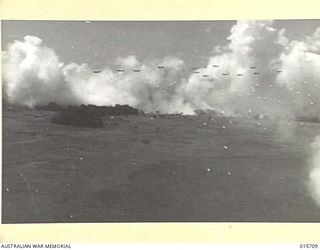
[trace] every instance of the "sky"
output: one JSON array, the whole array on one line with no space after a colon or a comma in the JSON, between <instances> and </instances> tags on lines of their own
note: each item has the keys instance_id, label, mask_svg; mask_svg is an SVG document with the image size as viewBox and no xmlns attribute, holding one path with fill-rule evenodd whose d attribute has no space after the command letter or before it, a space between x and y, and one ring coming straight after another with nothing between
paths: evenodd
<instances>
[{"instance_id":1,"label":"sky","mask_svg":"<svg viewBox=\"0 0 320 250\"><path fill-rule=\"evenodd\" d=\"M2 21L2 50L5 50L8 43L12 43L15 40L22 40L25 35L40 37L46 46L54 49L60 60L65 63L75 62L79 64L86 63L95 68L98 68L113 64L116 58L134 55L140 61L144 61L171 56L179 58L186 62L191 67L200 67L207 64L207 60L212 55L214 47L218 45L223 46L229 43L227 39L230 34L230 29L237 21L121 21L92 21L88 22L84 21L6 21ZM298 40L313 33L316 27L320 27L320 20L292 20L288 21L282 20L274 22L274 27L278 29L286 28L286 36L290 39Z\"/></svg>"}]
</instances>

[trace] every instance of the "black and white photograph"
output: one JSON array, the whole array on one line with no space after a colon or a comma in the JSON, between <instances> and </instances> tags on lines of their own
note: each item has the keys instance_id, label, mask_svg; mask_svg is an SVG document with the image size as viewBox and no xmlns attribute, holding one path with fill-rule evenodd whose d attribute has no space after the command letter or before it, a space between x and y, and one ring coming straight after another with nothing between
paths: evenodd
<instances>
[{"instance_id":1,"label":"black and white photograph","mask_svg":"<svg viewBox=\"0 0 320 250\"><path fill-rule=\"evenodd\" d=\"M285 20L134 21L77 21L5 20L1 21L2 71L2 223L96 223L119 222L320 222L320 19Z\"/></svg>"}]
</instances>

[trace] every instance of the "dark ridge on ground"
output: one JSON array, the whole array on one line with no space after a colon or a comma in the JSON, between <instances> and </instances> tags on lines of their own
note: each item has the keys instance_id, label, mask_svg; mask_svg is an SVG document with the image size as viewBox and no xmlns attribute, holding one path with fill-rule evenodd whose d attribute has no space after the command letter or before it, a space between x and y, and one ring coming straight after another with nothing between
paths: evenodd
<instances>
[{"instance_id":1,"label":"dark ridge on ground","mask_svg":"<svg viewBox=\"0 0 320 250\"><path fill-rule=\"evenodd\" d=\"M126 116L130 115L147 114L142 111L127 105L121 105L117 104L114 106L106 106L86 105L74 106L70 105L66 106L60 105L54 102L51 102L46 105L35 106L34 109L39 110L57 112L51 120L51 122L58 124L91 128L101 128L105 126L105 118L112 116ZM14 104L10 104L3 98L2 103L4 109L11 110L32 110L33 108ZM269 119L273 119L276 118L260 114L254 114L250 116L242 114L240 112L236 112L235 117L249 118L254 120ZM214 110L211 110L195 110L195 116L208 116L219 117L224 115ZM320 123L320 119L316 117L308 117L301 116L293 120L300 122ZM148 114L156 118L156 116L160 117L183 116L187 117L190 115L184 115L183 113L167 114L161 114L157 111L153 113Z\"/></svg>"},{"instance_id":2,"label":"dark ridge on ground","mask_svg":"<svg viewBox=\"0 0 320 250\"><path fill-rule=\"evenodd\" d=\"M307 122L318 123L320 122L319 118L315 117L300 117L296 120L302 122Z\"/></svg>"},{"instance_id":3,"label":"dark ridge on ground","mask_svg":"<svg viewBox=\"0 0 320 250\"><path fill-rule=\"evenodd\" d=\"M104 127L104 119L108 116L120 116L137 115L142 112L128 105L102 106L89 105L71 106L60 106L55 103L50 103L45 106L36 107L36 109L41 110L51 111L55 111L58 113L50 120L54 123L84 127L95 128L100 128Z\"/></svg>"},{"instance_id":4,"label":"dark ridge on ground","mask_svg":"<svg viewBox=\"0 0 320 250\"><path fill-rule=\"evenodd\" d=\"M128 105L121 105L117 104L114 106L105 106L87 105L83 105L75 106L71 105L65 106L60 105L54 102L50 102L49 104L40 106L40 105L35 107L35 109L39 110L54 111L73 111L75 112L80 111L84 111L84 112L88 111L99 114L104 115L114 115L112 116L121 115L135 115L143 112L139 110L132 107Z\"/></svg>"},{"instance_id":5,"label":"dark ridge on ground","mask_svg":"<svg viewBox=\"0 0 320 250\"><path fill-rule=\"evenodd\" d=\"M61 111L67 107L68 106L61 106L54 102L50 102L49 104L45 105L40 105L35 107L35 109L39 110L52 111Z\"/></svg>"}]
</instances>

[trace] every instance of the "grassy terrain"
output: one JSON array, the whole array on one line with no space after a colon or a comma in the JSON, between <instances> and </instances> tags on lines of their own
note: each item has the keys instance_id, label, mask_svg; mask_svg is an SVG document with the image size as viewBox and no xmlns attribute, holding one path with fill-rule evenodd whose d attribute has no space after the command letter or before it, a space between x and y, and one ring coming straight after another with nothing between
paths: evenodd
<instances>
[{"instance_id":1,"label":"grassy terrain","mask_svg":"<svg viewBox=\"0 0 320 250\"><path fill-rule=\"evenodd\" d=\"M320 222L320 210L311 198L306 185L309 170L307 165L309 146L315 135L320 134L320 125L316 123L284 122L280 123L272 120L257 120L233 118L213 117L209 115L191 116L172 116L148 115L106 116L103 128L87 128L57 124L50 122L55 112L41 110L5 109L3 111L3 190L2 213L4 223L39 222L73 222L166 221L311 221Z\"/></svg>"}]
</instances>

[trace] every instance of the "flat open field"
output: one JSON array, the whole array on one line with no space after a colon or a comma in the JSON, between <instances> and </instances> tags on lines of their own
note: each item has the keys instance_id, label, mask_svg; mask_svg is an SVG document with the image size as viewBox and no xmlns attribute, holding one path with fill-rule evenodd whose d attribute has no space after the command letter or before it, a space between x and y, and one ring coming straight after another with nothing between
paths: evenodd
<instances>
[{"instance_id":1,"label":"flat open field","mask_svg":"<svg viewBox=\"0 0 320 250\"><path fill-rule=\"evenodd\" d=\"M191 116L162 116L140 115L107 117L105 128L87 128L55 124L50 121L55 112L4 108L3 113L3 188L2 215L3 223L56 222L118 222L123 221L138 222L157 221L188 222L192 221L231 222L275 221L290 222L320 222L320 209L312 199L307 189L309 146L315 135L320 134L320 123L282 122L281 127L277 121L214 117L209 115Z\"/></svg>"}]
</instances>

